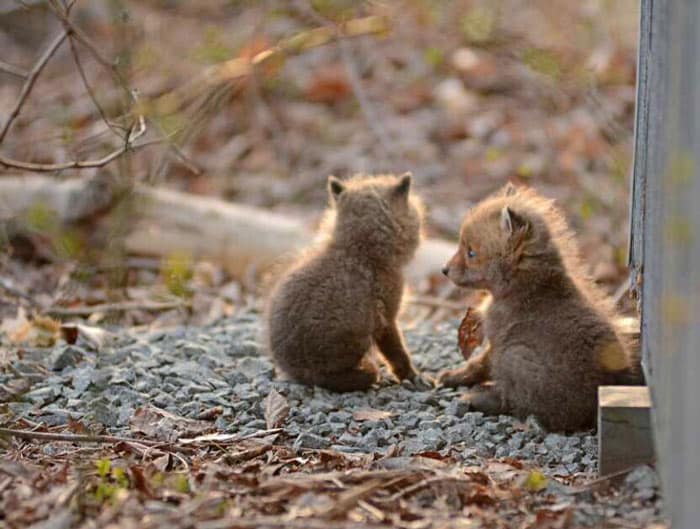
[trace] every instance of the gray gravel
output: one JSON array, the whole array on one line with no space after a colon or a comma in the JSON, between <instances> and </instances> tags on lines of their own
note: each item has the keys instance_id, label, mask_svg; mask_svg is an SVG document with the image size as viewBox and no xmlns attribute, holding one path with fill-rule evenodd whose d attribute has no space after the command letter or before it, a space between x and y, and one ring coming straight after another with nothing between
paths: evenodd
<instances>
[{"instance_id":1,"label":"gray gravel","mask_svg":"<svg viewBox=\"0 0 700 529\"><path fill-rule=\"evenodd\" d=\"M483 463L485 458L513 458L537 464L547 476L566 477L583 473L594 479L597 465L597 443L592 431L570 436L545 433L532 418L522 422L507 416L489 417L468 411L457 390L445 388L424 391L407 381L397 386L386 379L378 389L362 393L339 394L274 379L274 369L259 347L259 316L251 312L206 327L181 329L121 337L97 353L86 343L58 346L47 354L47 350L28 350L14 367L34 383L20 401L8 403L11 414L52 425L63 425L73 418L88 424L100 423L111 433L126 434L135 409L149 404L176 415L195 418L216 405L224 409L214 423L222 432L249 434L266 428L264 399L273 388L287 399L291 411L284 426L288 442L296 449L308 448L383 454L398 447L404 456L435 451L469 465ZM572 494L571 489L551 479L549 492L562 496L562 502L576 502L578 523L593 525L606 518L621 517L640 523L659 519L660 503L655 471L642 466L627 476L618 494L603 501L586 494ZM461 358L456 347L456 321L434 327L430 324L406 332L406 339L418 369L433 373L458 364ZM370 410L370 417L353 417L360 410ZM10 375L0 375L0 383L8 384ZM50 368L48 377L41 366ZM378 414L376 409L391 413Z\"/></svg>"}]
</instances>

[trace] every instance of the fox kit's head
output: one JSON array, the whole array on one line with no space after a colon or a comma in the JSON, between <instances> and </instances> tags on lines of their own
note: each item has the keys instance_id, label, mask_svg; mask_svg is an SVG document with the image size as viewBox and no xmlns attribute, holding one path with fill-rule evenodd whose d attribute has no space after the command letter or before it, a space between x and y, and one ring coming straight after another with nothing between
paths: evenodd
<instances>
[{"instance_id":1,"label":"fox kit's head","mask_svg":"<svg viewBox=\"0 0 700 529\"><path fill-rule=\"evenodd\" d=\"M565 237L567 230L562 216L553 206L552 202L539 196L532 190L523 188L519 189L509 183L505 188L476 205L467 215L461 228L458 250L443 269L443 273L457 285L472 288L496 290L509 284L523 271L535 271L553 267L561 268L563 262L555 239Z\"/></svg>"},{"instance_id":2,"label":"fox kit's head","mask_svg":"<svg viewBox=\"0 0 700 529\"><path fill-rule=\"evenodd\" d=\"M422 205L420 201L411 191L411 173L401 175L357 176L347 180L341 180L333 176L328 178L328 188L331 201L331 220L333 224L331 237L335 245L378 259L404 264L412 258L421 239Z\"/></svg>"}]
</instances>

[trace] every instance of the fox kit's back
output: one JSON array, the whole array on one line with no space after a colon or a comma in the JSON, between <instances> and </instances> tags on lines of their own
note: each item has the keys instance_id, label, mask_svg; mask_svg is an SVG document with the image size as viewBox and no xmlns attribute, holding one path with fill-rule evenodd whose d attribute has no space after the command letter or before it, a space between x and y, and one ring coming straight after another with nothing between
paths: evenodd
<instances>
[{"instance_id":1,"label":"fox kit's back","mask_svg":"<svg viewBox=\"0 0 700 529\"><path fill-rule=\"evenodd\" d=\"M366 389L378 380L379 372L373 358L376 348L385 359L398 379L414 378L417 374L412 364L396 322L403 289L402 269L412 257L420 241L422 211L419 201L410 193L411 175L387 176L357 177L344 182L331 176L328 183L331 205L325 229L329 231L322 246L302 259L282 278L270 297L267 317L269 349L278 368L294 380L339 391Z\"/></svg>"}]
</instances>

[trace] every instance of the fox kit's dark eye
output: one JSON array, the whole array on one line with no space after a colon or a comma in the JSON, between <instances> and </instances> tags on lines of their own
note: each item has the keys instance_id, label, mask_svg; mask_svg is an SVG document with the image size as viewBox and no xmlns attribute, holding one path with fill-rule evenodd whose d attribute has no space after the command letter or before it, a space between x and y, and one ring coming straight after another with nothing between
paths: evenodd
<instances>
[{"instance_id":1,"label":"fox kit's dark eye","mask_svg":"<svg viewBox=\"0 0 700 529\"><path fill-rule=\"evenodd\" d=\"M476 251L473 250L471 246L468 246L467 252L467 256L470 258L475 258L477 254Z\"/></svg>"}]
</instances>

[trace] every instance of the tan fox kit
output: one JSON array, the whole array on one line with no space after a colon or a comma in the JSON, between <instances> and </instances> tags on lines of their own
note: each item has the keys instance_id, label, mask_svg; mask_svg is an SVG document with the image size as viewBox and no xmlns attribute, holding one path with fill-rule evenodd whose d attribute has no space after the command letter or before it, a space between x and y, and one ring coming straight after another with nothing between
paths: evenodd
<instances>
[{"instance_id":1,"label":"tan fox kit","mask_svg":"<svg viewBox=\"0 0 700 529\"><path fill-rule=\"evenodd\" d=\"M369 177L357 177L344 181L331 176L328 183L331 204L325 225L326 240L320 248L305 256L282 277L270 296L267 313L268 346L276 366L292 379L310 385L317 385L335 391L365 390L379 380L379 370L373 358L374 349L378 349L398 379L418 377L396 322L404 287L402 269L414 255L421 237L422 207L418 198L410 193L411 175L406 174L399 177L388 175Z\"/></svg>"},{"instance_id":2,"label":"tan fox kit","mask_svg":"<svg viewBox=\"0 0 700 529\"><path fill-rule=\"evenodd\" d=\"M634 359L613 325L611 305L581 270L575 244L563 216L550 201L525 188L517 189L509 184L505 189L479 203L466 217L461 229L459 249L442 271L458 286L489 290L491 297L483 310L484 345L481 353L471 358L462 368L442 373L439 381L448 386L471 385L491 381L469 392L467 397L473 409L490 414L511 414L521 417L533 414L546 429L569 431L592 428L595 422L598 386L639 380L638 361Z\"/></svg>"}]
</instances>

